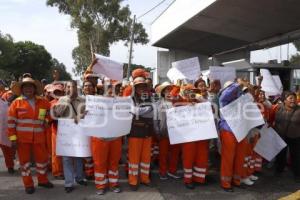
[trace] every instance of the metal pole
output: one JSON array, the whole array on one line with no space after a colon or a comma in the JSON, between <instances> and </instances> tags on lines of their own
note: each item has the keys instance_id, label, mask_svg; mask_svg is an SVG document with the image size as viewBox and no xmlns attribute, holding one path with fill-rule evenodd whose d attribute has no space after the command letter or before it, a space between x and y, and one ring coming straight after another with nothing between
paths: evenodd
<instances>
[{"instance_id":1,"label":"metal pole","mask_svg":"<svg viewBox=\"0 0 300 200\"><path fill-rule=\"evenodd\" d=\"M132 59L132 51L133 47L134 35L134 28L136 17L136 15L134 15L134 18L132 24L131 33L130 42L129 57L127 72L127 74L126 79L129 80L130 74L131 65Z\"/></svg>"}]
</instances>

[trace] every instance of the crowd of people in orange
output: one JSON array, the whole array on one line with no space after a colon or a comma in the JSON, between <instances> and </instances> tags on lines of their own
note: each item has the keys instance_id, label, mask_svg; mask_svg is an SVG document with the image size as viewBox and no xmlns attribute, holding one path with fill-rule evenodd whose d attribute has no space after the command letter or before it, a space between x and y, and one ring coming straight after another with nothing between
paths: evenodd
<instances>
[{"instance_id":1,"label":"crowd of people in orange","mask_svg":"<svg viewBox=\"0 0 300 200\"><path fill-rule=\"evenodd\" d=\"M239 77L233 82L229 81L222 85L219 80L209 80L208 83L201 78L192 84L179 81L175 84L166 82L153 86L149 73L142 69L135 69L131 75L131 81L124 83L105 78L99 81L99 77L92 72L94 61L88 68L84 74L82 87L75 81L61 82L56 71L53 75L54 81L50 84L45 85L33 78L30 73L25 73L20 82L12 81L8 90L4 81L0 81L0 92L1 100L9 104L7 127L7 134L12 146L0 145L4 155L8 173L13 174L15 170L14 159L19 160L20 170L26 193L31 194L35 192L34 182L31 175L31 167L35 166L39 187L51 188L55 186L48 180L48 173L52 174L55 179L65 180L65 190L68 194L73 191L75 183L86 186L89 180L94 180L98 195L103 195L109 190L116 193L121 192L119 178L120 160L124 162L131 190L136 191L141 185L152 187L150 175L152 167L157 163L161 181L183 178L183 182L186 188L193 189L198 185L207 184L210 178L209 173L210 166L220 169L220 185L227 192L233 192L235 187L252 186L257 179L266 161L253 150L260 137L260 127L256 127L250 131L246 138L238 142L226 121L219 113L219 109L229 104L241 96L247 93L252 95L263 116L266 123L275 129L288 146L277 155L275 161L274 172L277 177L283 172L288 162L293 172L296 182L300 182L300 107L300 92L295 93L287 91L280 96L267 98L260 85L264 77L259 77L258 85L252 85L249 81ZM99 95L109 97L126 97L131 96L135 105L134 116L130 133L126 137L112 138L91 138L92 158L84 158L61 156L56 155L57 118L72 118L76 123L85 116L86 112L80 104L85 102L85 95ZM170 144L165 110L172 107L190 105L211 101L213 109L219 135L219 139L197 141L172 145ZM155 110L153 103L158 104L164 109ZM179 172L179 165L183 170L183 175ZM121 158L124 153L126 158L126 162ZM214 160L220 160L220 166L215 166L218 162ZM158 116L155 120L154 113Z\"/></svg>"}]
</instances>

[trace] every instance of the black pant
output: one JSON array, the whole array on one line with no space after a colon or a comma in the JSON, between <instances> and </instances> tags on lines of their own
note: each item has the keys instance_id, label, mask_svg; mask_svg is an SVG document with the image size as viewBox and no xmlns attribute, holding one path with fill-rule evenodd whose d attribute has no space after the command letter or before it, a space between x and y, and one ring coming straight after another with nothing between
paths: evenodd
<instances>
[{"instance_id":1,"label":"black pant","mask_svg":"<svg viewBox=\"0 0 300 200\"><path fill-rule=\"evenodd\" d=\"M289 149L292 165L292 169L295 177L298 178L300 178L300 138L285 138L285 142L286 142ZM277 155L276 160L276 171L280 173L283 172L284 169L286 165L287 155L287 147L286 147Z\"/></svg>"}]
</instances>

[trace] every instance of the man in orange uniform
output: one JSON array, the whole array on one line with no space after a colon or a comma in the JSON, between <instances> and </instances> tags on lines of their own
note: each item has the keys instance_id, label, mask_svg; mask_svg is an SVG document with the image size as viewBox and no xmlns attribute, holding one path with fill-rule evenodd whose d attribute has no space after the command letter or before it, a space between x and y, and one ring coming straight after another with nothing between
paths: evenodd
<instances>
[{"instance_id":1,"label":"man in orange uniform","mask_svg":"<svg viewBox=\"0 0 300 200\"><path fill-rule=\"evenodd\" d=\"M31 194L35 192L34 183L31 176L30 167L31 154L32 152L36 163L37 176L38 180L38 186L49 188L53 188L53 184L49 181L47 177L48 155L45 142L46 140L45 127L48 123L48 113L50 106L47 101L37 96L42 92L39 82L34 80L31 78L24 78L21 83L18 83L18 87L15 87L17 93L22 95L14 101L9 108L8 119L8 135L12 143L12 147L17 149L18 154L21 167L22 175L26 193Z\"/></svg>"},{"instance_id":2,"label":"man in orange uniform","mask_svg":"<svg viewBox=\"0 0 300 200\"><path fill-rule=\"evenodd\" d=\"M179 159L181 144L171 145L170 143L168 135L166 116L166 110L172 107L172 99L170 93L172 91L173 85L167 82L166 82L156 88L156 93L163 98L162 99L159 104L157 108L157 119L154 120L154 126L156 134L158 134L159 138L159 175L161 180L165 180L168 179L167 175L172 178L177 179L182 178L177 173L177 167Z\"/></svg>"},{"instance_id":3,"label":"man in orange uniform","mask_svg":"<svg viewBox=\"0 0 300 200\"><path fill-rule=\"evenodd\" d=\"M138 175L140 175L140 183L146 186L151 186L151 182L149 176L150 170L151 154L151 150L153 127L153 108L150 101L150 90L143 77L136 77L133 82L134 90L134 96L133 98L136 105L132 112L134 115L131 131L129 135L128 144L128 157L129 161L128 163L129 169L128 174L129 180L129 184L132 190L135 191L138 189L138 184L139 180Z\"/></svg>"},{"instance_id":4,"label":"man in orange uniform","mask_svg":"<svg viewBox=\"0 0 300 200\"><path fill-rule=\"evenodd\" d=\"M51 123L51 131L52 135L51 139L52 147L51 155L52 159L51 158L52 168L52 175L57 179L64 179L63 174L62 157L56 155L56 147L57 127L57 120L55 119L53 119ZM64 94L64 86L61 84L57 84L53 85L53 91L52 96L54 99L50 102L52 110L54 107L57 103L60 97L62 97ZM51 112L50 110L50 114L52 114ZM50 116L54 117L53 115Z\"/></svg>"}]
</instances>

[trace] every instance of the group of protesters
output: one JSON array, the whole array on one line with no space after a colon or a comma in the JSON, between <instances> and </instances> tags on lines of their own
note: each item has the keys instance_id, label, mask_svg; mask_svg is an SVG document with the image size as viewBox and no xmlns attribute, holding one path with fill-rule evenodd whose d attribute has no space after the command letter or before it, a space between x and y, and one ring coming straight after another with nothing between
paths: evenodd
<instances>
[{"instance_id":1,"label":"group of protesters","mask_svg":"<svg viewBox=\"0 0 300 200\"><path fill-rule=\"evenodd\" d=\"M124 169L128 177L128 182L131 190L136 191L141 186L152 187L150 174L154 164L158 165L159 177L162 182L171 179L182 179L186 188L193 189L198 185L204 185L208 183L210 178L209 173L215 159L220 159L220 183L225 192L233 192L235 187L252 186L262 171L263 164L267 162L253 150L259 140L261 126L253 128L243 140L238 142L226 120L219 114L219 109L228 105L243 95L250 93L262 114L267 125L274 128L287 145L276 157L274 167L276 176L280 176L287 164L291 167L296 182L300 183L300 95L299 90L295 93L289 91L283 92L281 96L267 97L261 86L263 77L259 77L256 86L243 78L238 78L234 81L228 81L222 86L220 80L203 80L200 76L197 81L190 83L180 80L175 83L166 82L153 86L148 72L141 68L132 72L130 81L122 82L100 77L93 73L93 66L98 60L94 60L84 73L82 88L76 81L61 82L57 70L54 74L54 80L50 85L33 79L30 73L25 73L19 82L14 81L6 89L4 81L0 81L1 99L9 104L7 120L7 133L11 146L1 145L7 167L10 174L15 173L14 159L19 160L21 173L26 193L31 194L35 192L34 183L31 174L31 167L35 166L39 187L51 188L55 187L48 179L49 170L54 178L65 181L65 190L68 194L73 191L76 183L83 186L87 186L89 180L94 180L98 195L103 195L109 190L116 193L120 193L119 174L121 160L125 165ZM56 155L56 141L58 126L57 118L71 118L76 124L87 115L84 105L86 95L95 95L107 97L132 97L135 106L132 110L133 119L130 132L127 136L115 138L103 138L91 137L91 147L92 157L85 158L62 156ZM210 101L214 113L216 126L218 131L218 139L196 141L171 145L169 138L166 110L173 107L193 105ZM183 177L179 171L179 166L183 167Z\"/></svg>"}]
</instances>

